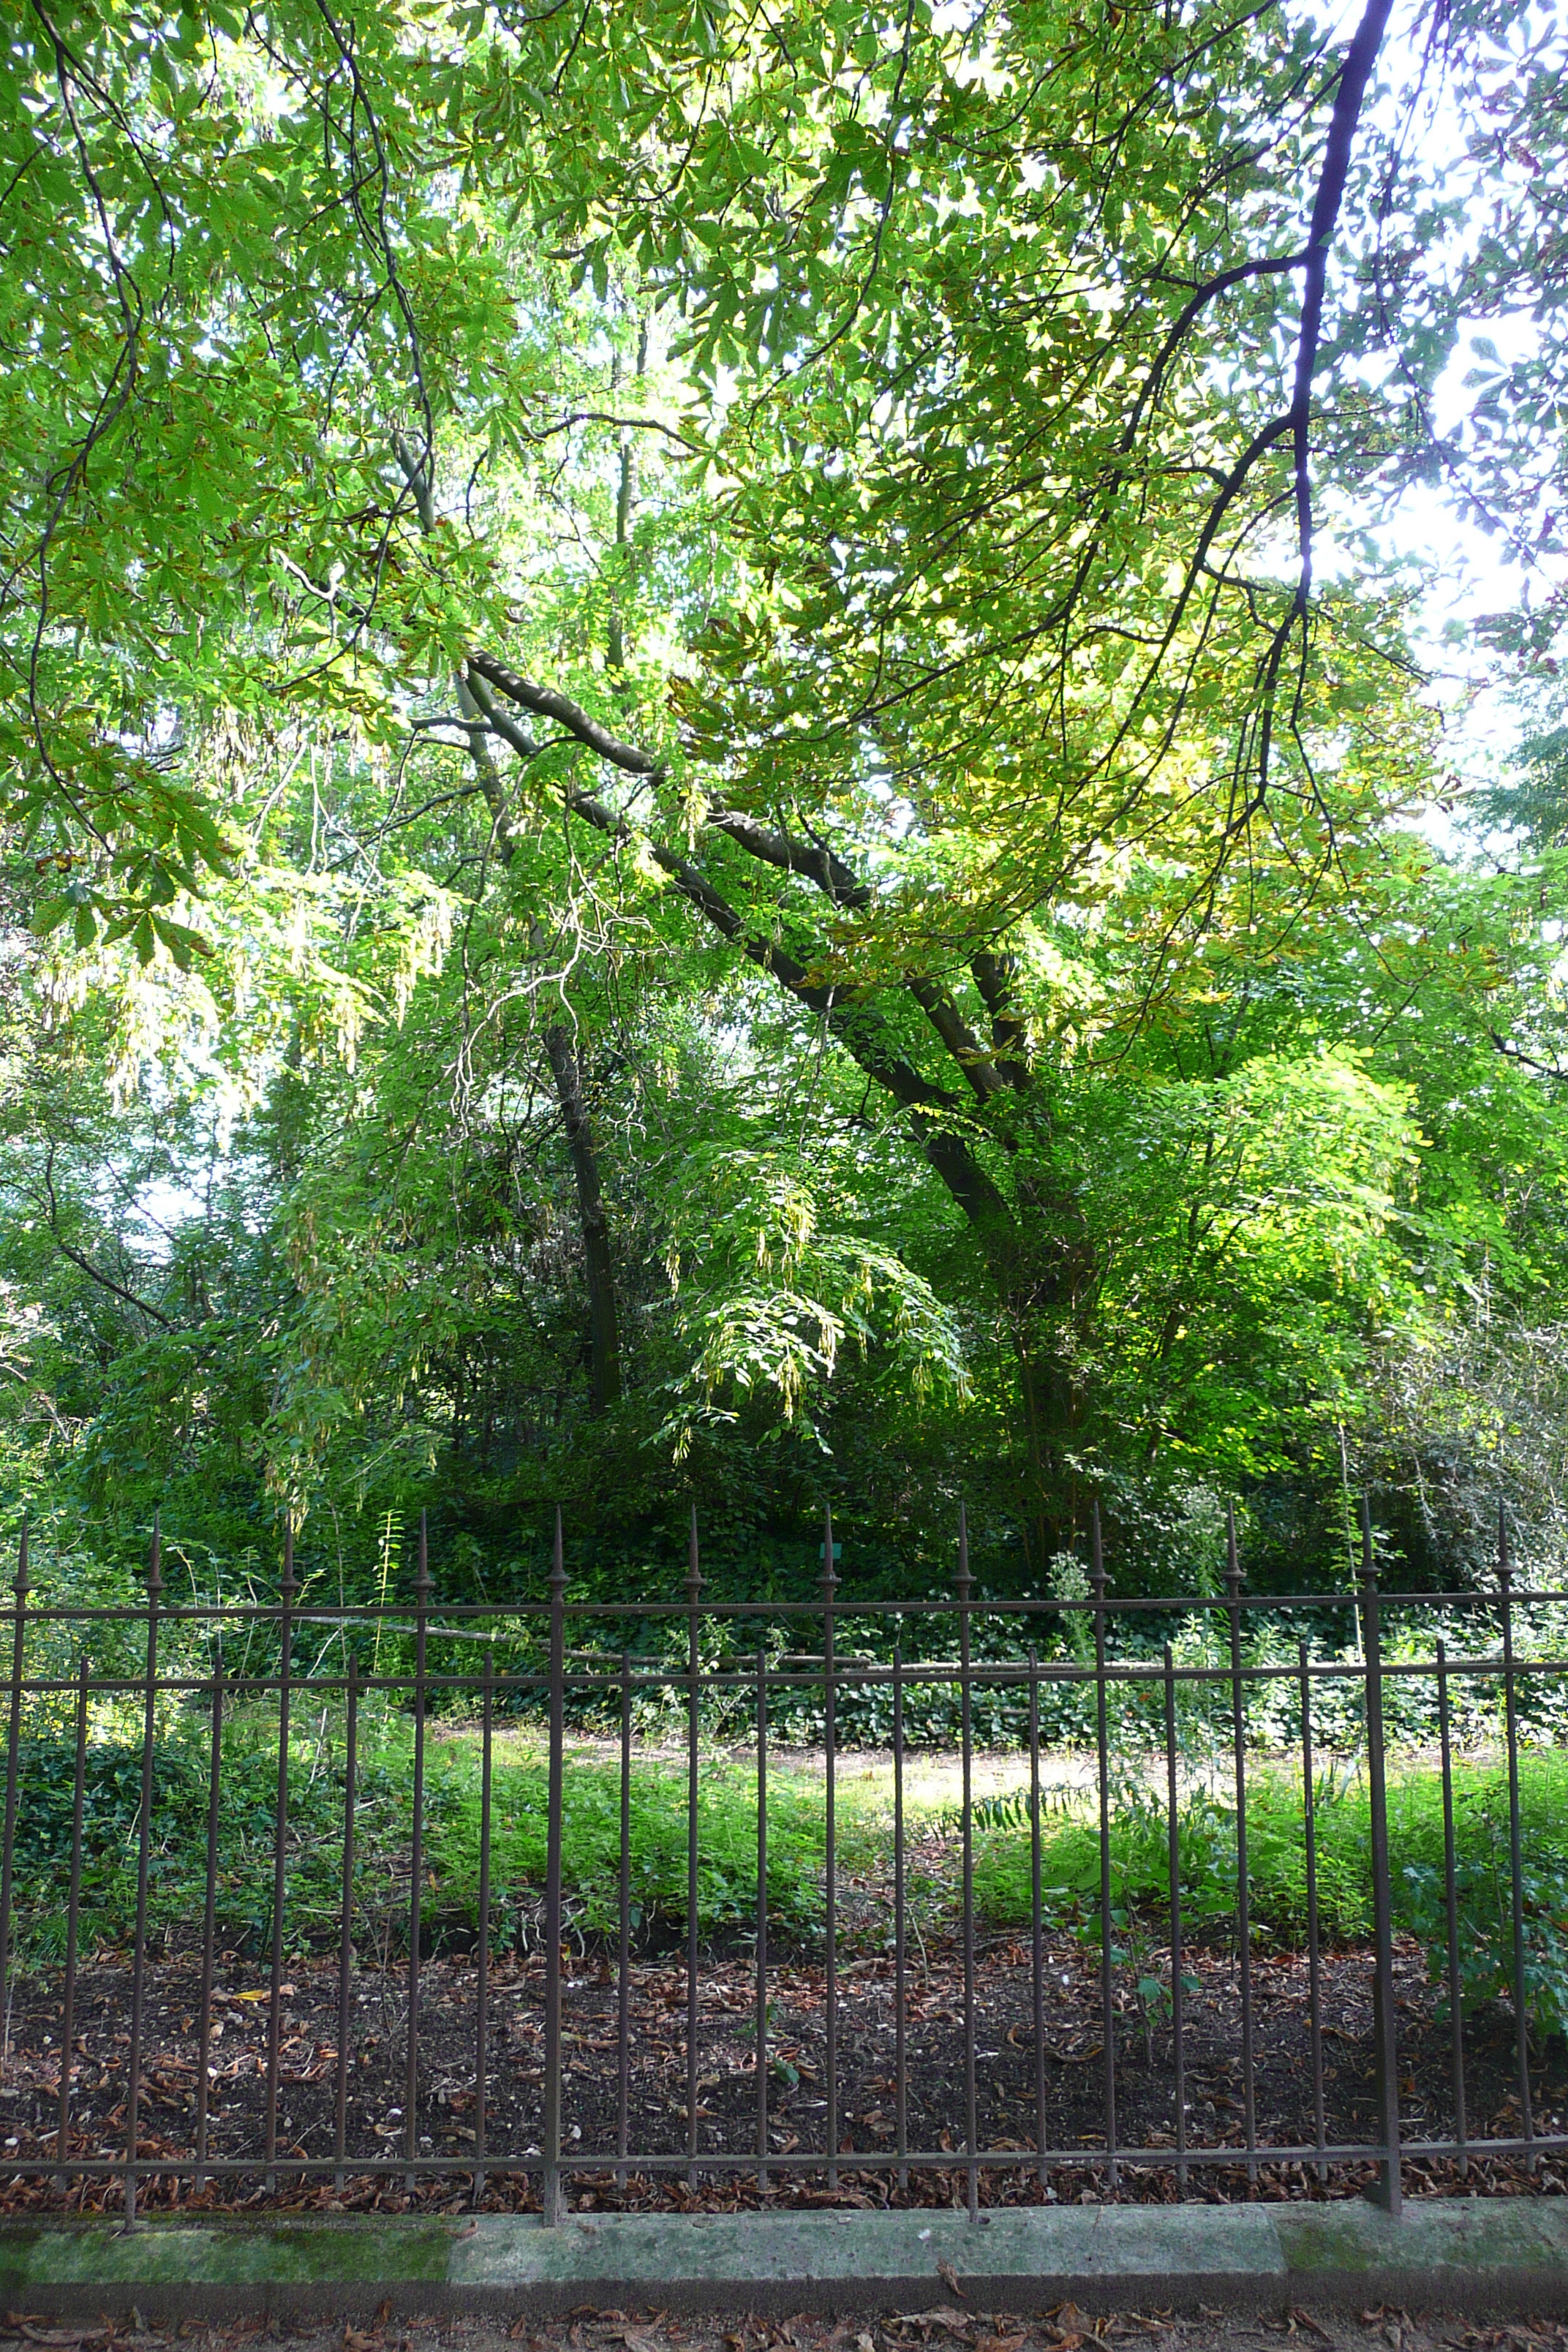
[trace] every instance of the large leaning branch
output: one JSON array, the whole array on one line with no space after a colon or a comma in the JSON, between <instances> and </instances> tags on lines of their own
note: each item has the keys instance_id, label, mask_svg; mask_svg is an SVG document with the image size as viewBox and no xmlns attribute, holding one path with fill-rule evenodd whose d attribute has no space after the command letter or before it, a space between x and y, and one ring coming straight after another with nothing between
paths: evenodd
<instances>
[{"instance_id":1,"label":"large leaning branch","mask_svg":"<svg viewBox=\"0 0 1568 2352\"><path fill-rule=\"evenodd\" d=\"M655 756L613 734L570 698L551 688L541 687L488 654L471 651L467 661L468 692L477 697L481 688L493 689L532 714L547 717L597 755L624 772L658 781L665 768ZM759 860L812 881L837 908L860 908L871 903L869 887L826 845L801 842L717 800L710 803L707 823ZM914 974L906 983L981 1104L1001 1090L1004 1081L982 1044L966 1024L948 991L930 977Z\"/></svg>"},{"instance_id":2,"label":"large leaning branch","mask_svg":"<svg viewBox=\"0 0 1568 2352\"><path fill-rule=\"evenodd\" d=\"M609 763L630 774L657 779L664 774L664 764L657 757L618 738L567 696L553 688L540 686L483 651L470 651L466 660L471 688L476 677L534 715L548 718Z\"/></svg>"},{"instance_id":3,"label":"large leaning branch","mask_svg":"<svg viewBox=\"0 0 1568 2352\"><path fill-rule=\"evenodd\" d=\"M1011 1236L1012 1215L1005 1197L952 1121L962 1107L957 1097L930 1081L900 1050L880 1014L862 1003L846 1001L834 986L817 981L780 942L757 931L690 859L650 838L646 849L696 912L825 1025L863 1070L910 1114L922 1155L994 1255ZM519 675L488 656L467 663L467 690L492 730L524 759L535 757L539 746L500 700ZM630 845L640 841L626 819L595 794L568 783L563 788L569 811L610 839ZM552 708L531 698L523 704L569 726L564 711L586 718L566 698L551 694ZM634 773L652 774L658 763L637 752L638 765L616 761ZM551 691L531 688L531 698Z\"/></svg>"}]
</instances>

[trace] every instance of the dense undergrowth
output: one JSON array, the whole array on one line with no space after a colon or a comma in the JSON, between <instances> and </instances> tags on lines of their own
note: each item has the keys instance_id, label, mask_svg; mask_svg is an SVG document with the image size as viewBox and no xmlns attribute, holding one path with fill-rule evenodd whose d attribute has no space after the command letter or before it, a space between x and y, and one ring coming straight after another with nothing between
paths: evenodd
<instances>
[{"instance_id":1,"label":"dense undergrowth","mask_svg":"<svg viewBox=\"0 0 1568 2352\"><path fill-rule=\"evenodd\" d=\"M270 1945L278 1770L276 1723L255 1706L236 1707L226 1723L214 1885L217 1946L256 1958ZM412 1727L407 1717L371 1701L363 1714L353 1801L355 1941L366 1960L407 1948ZM1460 1761L1453 1774L1461 1999L1467 2010L1513 1992L1508 1774L1497 1763ZM324 1713L299 1727L290 1746L284 1931L289 1952L335 1945L342 1899L345 1770L341 1722ZM1538 2031L1568 2031L1568 1758L1542 1750L1524 1755L1520 1773L1526 1999ZM25 1965L46 1967L63 1957L71 1867L76 1759L72 1742L46 1735L22 1742L15 1858L18 1949ZM1111 1786L1110 1907L1114 1948L1156 2003L1169 1967L1170 1824L1159 1774L1121 1764ZM470 1940L477 1928L480 1861L479 1741L469 1731L426 1742L423 1934L434 1942ZM142 1755L134 1742L111 1738L86 1749L79 1905L85 1949L128 1940L134 1924ZM149 1914L154 1935L188 1935L204 1916L210 1762L204 1728L186 1722L155 1748ZM631 1772L626 1855L632 1936L641 1948L685 1931L689 1861L685 1760L640 1751ZM500 1948L536 1939L545 1863L547 1767L531 1729L497 1741L491 1809L491 1937ZM753 1764L709 1743L703 1751L698 1808L697 1902L705 1935L748 1935L757 1908L756 1777ZM1300 1773L1253 1758L1246 1797L1251 1929L1260 1948L1300 1948L1309 1919L1306 1815ZM564 1780L563 1870L572 1934L588 1943L614 1934L621 1887L620 1769L604 1751L577 1748ZM1214 1756L1184 1764L1176 1822L1182 1910L1189 1935L1231 1934L1237 1908L1235 1787ZM1448 1968L1441 1779L1413 1763L1391 1779L1389 1813L1396 1926L1420 1940L1436 1979ZM810 1942L822 1922L825 1838L822 1779L797 1760L774 1759L768 1784L768 1910L774 1933ZM1314 1784L1312 1809L1320 1935L1331 1946L1369 1933L1367 1791L1353 1754L1334 1756ZM890 1936L891 1816L886 1771L846 1778L837 1809L844 1933L861 1943ZM1101 1859L1091 1801L1056 1788L1041 1805L1038 1866L1047 1925L1099 1941ZM1000 1928L1030 1919L1035 1848L1026 1787L1016 1786L975 1806L974 1893L982 1917ZM906 1812L910 1916L921 1933L940 1928L958 1905L961 1820L951 1806L916 1800Z\"/></svg>"}]
</instances>

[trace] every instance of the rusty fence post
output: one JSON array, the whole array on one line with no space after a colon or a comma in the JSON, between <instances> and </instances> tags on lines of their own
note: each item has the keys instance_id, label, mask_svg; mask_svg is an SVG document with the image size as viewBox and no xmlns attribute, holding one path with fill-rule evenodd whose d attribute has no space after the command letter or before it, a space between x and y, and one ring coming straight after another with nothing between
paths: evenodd
<instances>
[{"instance_id":1,"label":"rusty fence post","mask_svg":"<svg viewBox=\"0 0 1568 2352\"><path fill-rule=\"evenodd\" d=\"M287 1881L287 1845L289 1798L289 1773L291 1718L294 1576L292 1525L286 1520L279 1611L279 1748L276 1797L265 2129L268 2191L276 2188L276 2174L271 2168L276 2156L281 2046L281 1987Z\"/></svg>"},{"instance_id":2,"label":"rusty fence post","mask_svg":"<svg viewBox=\"0 0 1568 2352\"><path fill-rule=\"evenodd\" d=\"M79 1927L84 1833L86 1760L89 1726L90 1667L85 1652L79 1664L76 1717L72 1832L60 2041L61 2051L57 2156L63 2160L68 2151L72 2080L72 2058L76 2039L76 1998L79 1947ZM56 2183L63 2193L69 2186L68 2170L61 2168Z\"/></svg>"},{"instance_id":3,"label":"rusty fence post","mask_svg":"<svg viewBox=\"0 0 1568 2352\"><path fill-rule=\"evenodd\" d=\"M430 1587L426 1513L421 1510L416 1559L416 1656L414 1688L414 1741L411 1816L408 1981L405 2090L405 2188L414 2189L419 2149L418 2119L419 2049L424 1875L424 1798L428 1617Z\"/></svg>"},{"instance_id":4,"label":"rusty fence post","mask_svg":"<svg viewBox=\"0 0 1568 2352\"><path fill-rule=\"evenodd\" d=\"M1241 1578L1233 1505L1229 1505L1226 1524L1226 1612L1228 1620L1234 1777L1237 1830L1237 1934L1240 1990L1244 2131L1247 2150L1249 2195L1256 2195L1258 2175L1257 2160L1255 2039L1251 1958L1250 1887L1247 1814L1246 1695L1241 1650Z\"/></svg>"},{"instance_id":5,"label":"rusty fence post","mask_svg":"<svg viewBox=\"0 0 1568 2352\"><path fill-rule=\"evenodd\" d=\"M1522 1840L1516 1666L1513 1636L1511 1570L1504 1507L1500 1502L1498 1535L1498 1578L1500 1600L1506 1749L1510 1820L1510 1877L1512 1979L1521 2127L1528 2169L1535 2170L1533 2108L1529 2060L1529 1996L1522 1882Z\"/></svg>"},{"instance_id":6,"label":"rusty fence post","mask_svg":"<svg viewBox=\"0 0 1568 2352\"><path fill-rule=\"evenodd\" d=\"M971 1617L973 1580L970 1572L966 1510L960 1503L958 1571L956 1580L960 1645L964 2114L967 2201L970 2221L978 2221L979 2189L977 2112L973 1858L972 1637Z\"/></svg>"},{"instance_id":7,"label":"rusty fence post","mask_svg":"<svg viewBox=\"0 0 1568 2352\"><path fill-rule=\"evenodd\" d=\"M1119 2179L1117 2160L1117 2099L1112 1922L1108 1707L1106 1589L1101 1520L1097 1499L1091 1519L1091 1583L1094 1634L1099 1830L1101 2021L1102 2025L1104 2122L1109 2186L1116 2188Z\"/></svg>"},{"instance_id":8,"label":"rusty fence post","mask_svg":"<svg viewBox=\"0 0 1568 2352\"><path fill-rule=\"evenodd\" d=\"M1377 2114L1380 2147L1377 2199L1394 2218L1402 2210L1396 2032L1393 1969L1393 1932L1388 1836L1380 1616L1376 1570L1369 1507L1363 1496L1361 1513L1362 1529L1361 1582L1365 1671L1365 1719L1367 1738L1374 1956L1373 2015Z\"/></svg>"},{"instance_id":9,"label":"rusty fence post","mask_svg":"<svg viewBox=\"0 0 1568 2352\"><path fill-rule=\"evenodd\" d=\"M124 2229L130 2231L135 2224L142 2038L151 1844L151 1817L153 1797L156 1725L156 1685L161 1584L161 1517L155 1514L149 1567L143 1729L138 1846L137 1901L133 1948L132 2010L127 2075Z\"/></svg>"},{"instance_id":10,"label":"rusty fence post","mask_svg":"<svg viewBox=\"0 0 1568 2352\"><path fill-rule=\"evenodd\" d=\"M15 1591L13 1652L9 1697L5 1792L3 1843L0 1847L0 2011L4 2015L4 2058L8 2061L10 2031L9 1964L11 1956L15 1847L18 1791L18 1754L25 1655L26 1600L29 1586L28 1528L25 1518L20 1532Z\"/></svg>"},{"instance_id":11,"label":"rusty fence post","mask_svg":"<svg viewBox=\"0 0 1568 2352\"><path fill-rule=\"evenodd\" d=\"M549 1738L546 1879L544 2063L542 2208L544 2226L557 2226L565 2209L561 2175L562 2115L562 2011L561 2007L564 1674L564 1573L562 1517L557 1508L551 1578L548 1686Z\"/></svg>"},{"instance_id":12,"label":"rusty fence post","mask_svg":"<svg viewBox=\"0 0 1568 2352\"><path fill-rule=\"evenodd\" d=\"M198 2016L198 2059L195 2142L197 2167L193 2182L198 2192L205 2184L208 2140L218 1856L221 1804L224 1680L221 1641L215 1637L213 1643L206 1863L204 1898L201 1986Z\"/></svg>"},{"instance_id":13,"label":"rusty fence post","mask_svg":"<svg viewBox=\"0 0 1568 2352\"><path fill-rule=\"evenodd\" d=\"M487 1645L484 1656L482 1684L479 1879L478 1902L479 1935L476 1957L475 2077L473 2202L477 2210L484 2193L488 2120L487 2110L489 2006L489 1954L491 1895L491 1822L493 1793L493 1648Z\"/></svg>"},{"instance_id":14,"label":"rusty fence post","mask_svg":"<svg viewBox=\"0 0 1568 2352\"><path fill-rule=\"evenodd\" d=\"M348 2084L350 2077L351 2008L354 1965L353 1929L359 1674L357 1653L349 1650L345 1692L343 1820L342 1858L338 2003L338 2052L335 2085L334 2132L335 2183L340 2191L345 2179Z\"/></svg>"},{"instance_id":15,"label":"rusty fence post","mask_svg":"<svg viewBox=\"0 0 1568 2352\"><path fill-rule=\"evenodd\" d=\"M701 1579L696 1506L691 1507L686 1595L688 1646L687 1673L687 2018L686 2077L688 2186L695 2190L700 2144L700 1832L699 1828L701 1701L700 1610Z\"/></svg>"}]
</instances>

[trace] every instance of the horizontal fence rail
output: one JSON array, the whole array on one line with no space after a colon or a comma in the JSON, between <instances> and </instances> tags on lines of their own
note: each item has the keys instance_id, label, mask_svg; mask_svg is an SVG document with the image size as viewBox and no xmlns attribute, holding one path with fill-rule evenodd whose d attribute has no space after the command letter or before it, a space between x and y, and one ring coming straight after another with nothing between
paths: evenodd
<instances>
[{"instance_id":1,"label":"horizontal fence rail","mask_svg":"<svg viewBox=\"0 0 1568 2352\"><path fill-rule=\"evenodd\" d=\"M1381 1594L1365 1512L1357 1591L1279 1598L1244 1591L1232 1526L1223 1590L1183 1600L1116 1597L1095 1534L1081 1589L1024 1601L977 1593L962 1523L952 1595L865 1602L841 1591L830 1517L815 1602L708 1599L694 1521L684 1593L666 1602L578 1601L567 1587L559 1521L546 1600L485 1607L437 1600L422 1522L412 1601L321 1606L299 1586L287 1538L275 1601L203 1605L165 1595L159 1536L135 1603L84 1606L32 1593L23 1535L11 1618L0 1916L0 2174L65 2207L413 2197L537 2208L728 2201L990 2203L1083 2197L1372 2192L1397 2210L1405 2178L1545 2179L1568 2145L1568 1824L1554 1730L1568 1685L1568 1597L1514 1589L1502 1528L1493 1591Z\"/></svg>"}]
</instances>

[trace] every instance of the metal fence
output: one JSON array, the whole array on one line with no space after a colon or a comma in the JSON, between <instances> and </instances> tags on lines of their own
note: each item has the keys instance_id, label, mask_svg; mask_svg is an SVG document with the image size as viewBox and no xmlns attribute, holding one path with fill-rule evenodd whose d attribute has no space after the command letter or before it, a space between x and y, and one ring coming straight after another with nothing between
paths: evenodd
<instances>
[{"instance_id":1,"label":"metal fence","mask_svg":"<svg viewBox=\"0 0 1568 2352\"><path fill-rule=\"evenodd\" d=\"M2 2173L78 2205L365 2189L566 2209L719 2193L735 2200L1027 2201L1061 2195L1317 2193L1355 2180L1397 2209L1403 2175L1516 2159L1536 2173L1568 2144L1529 2023L1536 1945L1564 1890L1542 1892L1521 1816L1521 1696L1568 1682L1568 1661L1517 1653L1521 1608L1561 1597L1515 1591L1501 1542L1495 1592L1380 1595L1365 1518L1358 1591L1287 1599L1244 1591L1233 1536L1223 1591L1183 1602L1118 1598L1108 1587L1098 1527L1082 1596L1016 1602L977 1595L962 1532L952 1596L868 1605L841 1594L830 1518L815 1601L706 1601L694 1524L685 1593L670 1604L573 1600L557 1533L548 1601L491 1608L438 1603L421 1529L413 1601L356 1610L300 1598L289 1548L275 1604L174 1602L154 1536L144 1598L134 1609L36 1604L24 1540L15 1587L0 1905L5 2031ZM1395 1921L1384 1709L1403 1684L1427 1695L1447 1925L1425 1952ZM1458 1692L1494 1709L1495 1905L1510 1953L1505 1995L1467 2020ZM1364 1934L1324 1929L1320 1819L1336 1741L1364 1807ZM1248 1775L1266 1769L1300 1790L1300 1871L1293 1925L1259 1916ZM1205 1817L1231 1845L1219 1904L1196 1900L1182 1837L1195 1786L1179 1717L1198 1704L1212 1736ZM951 1708L953 1801L941 1819L910 1789L940 1707ZM1119 1793L1138 1740L1133 1825L1163 1845L1163 1882L1128 1886ZM644 1804L652 1771L685 1883L649 1897ZM1385 1641L1393 1609L1469 1622L1461 1649ZM1247 1714L1268 1685L1293 1714L1289 1756L1248 1738ZM1043 1884L1063 1825L1076 1821L1090 1865L1075 1892ZM1205 1661L1152 1647L1175 1612L1214 1628ZM1060 1785L1062 1708L1079 1707L1077 1794ZM729 1874L719 1906L704 1896L720 1832ZM1012 1916L995 1916L996 1857L1014 1870ZM879 1751L844 1732L874 1700ZM573 1840L597 1836L595 1900ZM307 1871L319 1899L307 1917L289 1906Z\"/></svg>"}]
</instances>

